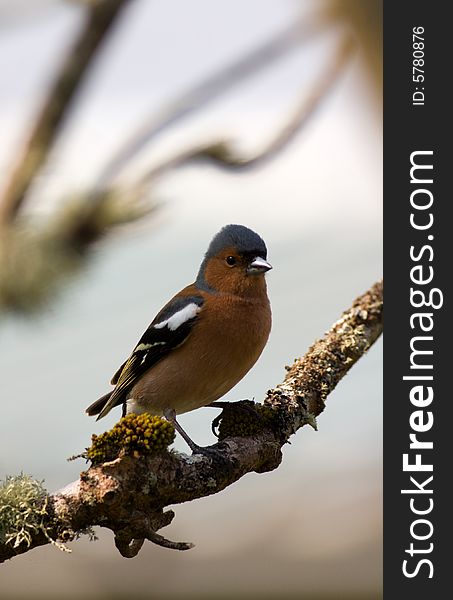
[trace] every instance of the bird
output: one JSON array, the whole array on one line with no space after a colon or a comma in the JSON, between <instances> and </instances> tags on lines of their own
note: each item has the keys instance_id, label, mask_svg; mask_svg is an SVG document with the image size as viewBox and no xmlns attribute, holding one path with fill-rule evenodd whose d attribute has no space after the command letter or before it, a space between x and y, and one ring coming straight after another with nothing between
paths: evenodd
<instances>
[{"instance_id":1,"label":"bird","mask_svg":"<svg viewBox=\"0 0 453 600\"><path fill-rule=\"evenodd\" d=\"M216 402L238 383L258 360L268 340L272 325L271 309L264 275L273 268L267 260L267 249L262 237L244 225L230 224L223 227L212 239L202 261L195 281L176 294L158 313L139 340L131 354L110 380L113 390L98 399L85 410L89 416L97 415L97 420L107 415L116 406L123 405L123 416L132 413L162 416L172 423L194 453L201 449L177 422L176 416L205 406L223 407L227 403Z\"/></svg>"}]
</instances>

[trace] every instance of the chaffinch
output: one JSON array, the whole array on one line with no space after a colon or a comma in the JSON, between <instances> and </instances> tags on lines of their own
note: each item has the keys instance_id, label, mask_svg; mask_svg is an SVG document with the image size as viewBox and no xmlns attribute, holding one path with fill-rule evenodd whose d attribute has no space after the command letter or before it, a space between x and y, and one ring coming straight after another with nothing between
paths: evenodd
<instances>
[{"instance_id":1,"label":"chaffinch","mask_svg":"<svg viewBox=\"0 0 453 600\"><path fill-rule=\"evenodd\" d=\"M108 414L113 407L123 404L123 415L131 413L148 413L165 417L174 423L175 427L193 450L199 449L176 421L176 416L203 406L223 406L215 402L239 382L256 362L265 347L271 328L271 313L264 274L273 267L268 263L266 245L259 235L242 225L227 225L213 238L202 262L195 282L183 289L168 302L153 320L124 364L120 367L111 380L114 389L87 408L88 415L98 415L98 420Z\"/></svg>"}]
</instances>

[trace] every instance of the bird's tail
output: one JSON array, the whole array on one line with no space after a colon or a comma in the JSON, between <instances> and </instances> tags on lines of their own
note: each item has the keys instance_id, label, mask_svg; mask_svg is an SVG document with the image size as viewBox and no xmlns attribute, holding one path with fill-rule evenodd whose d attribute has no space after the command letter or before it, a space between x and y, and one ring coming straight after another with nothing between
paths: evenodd
<instances>
[{"instance_id":1,"label":"bird's tail","mask_svg":"<svg viewBox=\"0 0 453 600\"><path fill-rule=\"evenodd\" d=\"M86 413L90 416L98 415L103 409L109 400L113 392L113 391L106 394L97 400L93 403L86 409Z\"/></svg>"}]
</instances>

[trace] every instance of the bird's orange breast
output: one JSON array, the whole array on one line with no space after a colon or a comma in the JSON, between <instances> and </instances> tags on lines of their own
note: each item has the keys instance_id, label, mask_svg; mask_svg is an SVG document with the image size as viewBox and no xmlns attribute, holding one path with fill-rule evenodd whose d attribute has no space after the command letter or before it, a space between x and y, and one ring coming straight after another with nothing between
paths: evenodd
<instances>
[{"instance_id":1,"label":"bird's orange breast","mask_svg":"<svg viewBox=\"0 0 453 600\"><path fill-rule=\"evenodd\" d=\"M146 372L132 389L129 396L134 399L135 412L148 412L161 415L167 409L173 409L179 414L196 409L220 398L239 382L257 361L267 342L271 327L271 311L267 295L258 299L246 299L235 296L226 296L224 302L211 304L208 311L201 311L187 341L177 348Z\"/></svg>"}]
</instances>

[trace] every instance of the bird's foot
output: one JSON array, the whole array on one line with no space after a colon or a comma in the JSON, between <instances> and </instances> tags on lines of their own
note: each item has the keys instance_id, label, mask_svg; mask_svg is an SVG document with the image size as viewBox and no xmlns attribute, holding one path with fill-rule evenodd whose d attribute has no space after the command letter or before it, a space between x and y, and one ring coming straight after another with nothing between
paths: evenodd
<instances>
[{"instance_id":1,"label":"bird's foot","mask_svg":"<svg viewBox=\"0 0 453 600\"><path fill-rule=\"evenodd\" d=\"M214 447L210 446L206 447L202 447L196 444L185 431L181 426L176 419L176 415L175 410L170 410L165 411L164 415L166 419L173 423L175 428L188 445L192 452L192 454L200 454L216 460L225 462L224 454Z\"/></svg>"}]
</instances>

